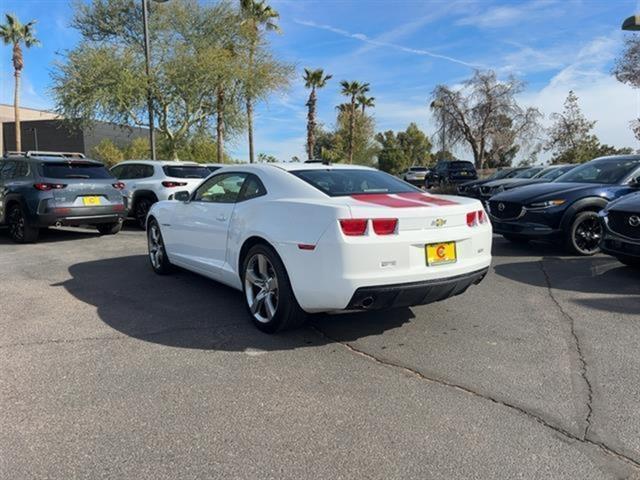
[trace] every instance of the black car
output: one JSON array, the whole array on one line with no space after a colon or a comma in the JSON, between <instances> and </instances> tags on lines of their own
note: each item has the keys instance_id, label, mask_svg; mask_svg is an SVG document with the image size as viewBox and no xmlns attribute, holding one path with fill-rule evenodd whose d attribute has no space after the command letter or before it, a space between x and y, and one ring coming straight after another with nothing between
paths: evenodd
<instances>
[{"instance_id":1,"label":"black car","mask_svg":"<svg viewBox=\"0 0 640 480\"><path fill-rule=\"evenodd\" d=\"M640 268L640 192L636 192L612 202L604 209L600 213L603 231L603 240L601 246L602 251L615 257L624 264Z\"/></svg>"},{"instance_id":2,"label":"black car","mask_svg":"<svg viewBox=\"0 0 640 480\"><path fill-rule=\"evenodd\" d=\"M480 188L479 195L475 197L485 201L492 196L501 192L528 185L543 183L549 183L575 167L577 165L555 165L546 167L533 167L522 171L512 177L496 180L483 184Z\"/></svg>"},{"instance_id":3,"label":"black car","mask_svg":"<svg viewBox=\"0 0 640 480\"><path fill-rule=\"evenodd\" d=\"M510 167L497 170L492 174L486 177L458 184L457 189L457 194L465 196L475 196L478 188L488 182L495 180L510 178L516 175L520 171L525 169L526 167Z\"/></svg>"},{"instance_id":4,"label":"black car","mask_svg":"<svg viewBox=\"0 0 640 480\"><path fill-rule=\"evenodd\" d=\"M11 238L18 243L36 242L41 228L66 225L94 225L101 234L114 234L120 231L127 209L126 200L122 193L124 185L112 176L102 163L82 158L50 153L27 152L26 154L12 155L0 159L0 224L6 224Z\"/></svg>"},{"instance_id":5,"label":"black car","mask_svg":"<svg viewBox=\"0 0 640 480\"><path fill-rule=\"evenodd\" d=\"M440 160L435 166L426 176L424 183L425 187L429 188L433 186L442 186L450 184L458 184L479 178L473 163L468 161L452 160Z\"/></svg>"},{"instance_id":6,"label":"black car","mask_svg":"<svg viewBox=\"0 0 640 480\"><path fill-rule=\"evenodd\" d=\"M571 170L550 183L526 186L494 195L489 201L489 212L495 232L514 242L525 242L532 239L562 240L570 251L582 255L591 255L598 252L603 231L597 213L611 201L640 189L640 155L628 155L598 158Z\"/></svg>"}]
</instances>

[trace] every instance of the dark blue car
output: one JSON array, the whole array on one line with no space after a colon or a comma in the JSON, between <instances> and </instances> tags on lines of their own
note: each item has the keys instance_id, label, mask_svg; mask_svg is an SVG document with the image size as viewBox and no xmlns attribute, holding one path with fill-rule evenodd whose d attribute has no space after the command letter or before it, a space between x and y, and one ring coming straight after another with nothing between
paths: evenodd
<instances>
[{"instance_id":1,"label":"dark blue car","mask_svg":"<svg viewBox=\"0 0 640 480\"><path fill-rule=\"evenodd\" d=\"M640 155L629 155L599 158L577 167L550 183L526 186L495 195L489 200L489 212L495 232L514 242L524 242L534 239L562 241L571 252L582 255L590 255L599 252L603 231L598 214L609 202L640 189Z\"/></svg>"},{"instance_id":2,"label":"dark blue car","mask_svg":"<svg viewBox=\"0 0 640 480\"><path fill-rule=\"evenodd\" d=\"M621 198L611 203L600 212L604 232L603 241L601 245L602 251L613 256L626 265L640 267L640 191Z\"/></svg>"}]
</instances>

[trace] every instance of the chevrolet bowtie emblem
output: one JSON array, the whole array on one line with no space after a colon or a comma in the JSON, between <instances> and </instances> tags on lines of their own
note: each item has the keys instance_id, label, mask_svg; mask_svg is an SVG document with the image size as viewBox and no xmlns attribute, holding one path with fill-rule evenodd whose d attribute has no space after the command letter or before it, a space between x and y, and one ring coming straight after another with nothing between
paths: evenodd
<instances>
[{"instance_id":1,"label":"chevrolet bowtie emblem","mask_svg":"<svg viewBox=\"0 0 640 480\"><path fill-rule=\"evenodd\" d=\"M431 225L437 227L441 227L445 225L447 221L446 219L441 218L437 218L431 222Z\"/></svg>"}]
</instances>

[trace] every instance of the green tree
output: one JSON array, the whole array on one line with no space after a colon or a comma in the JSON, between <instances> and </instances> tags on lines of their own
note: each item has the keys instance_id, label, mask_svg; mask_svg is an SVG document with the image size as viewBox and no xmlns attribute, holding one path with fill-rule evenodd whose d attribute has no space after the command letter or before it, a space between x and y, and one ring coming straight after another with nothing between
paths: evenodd
<instances>
[{"instance_id":1,"label":"green tree","mask_svg":"<svg viewBox=\"0 0 640 480\"><path fill-rule=\"evenodd\" d=\"M278 162L277 158L272 155L269 155L264 153L260 153L258 156L258 162L263 163L274 163Z\"/></svg>"},{"instance_id":2,"label":"green tree","mask_svg":"<svg viewBox=\"0 0 640 480\"><path fill-rule=\"evenodd\" d=\"M245 101L250 163L254 163L253 120L253 113L254 103L257 96L255 90L259 83L253 78L252 74L256 68L256 55L261 42L264 32L269 31L280 32L280 28L276 22L280 14L263 0L240 0L241 13L243 18L242 23L248 44L248 50L247 77L245 80Z\"/></svg>"},{"instance_id":3,"label":"green tree","mask_svg":"<svg viewBox=\"0 0 640 480\"><path fill-rule=\"evenodd\" d=\"M361 112L364 116L365 112L366 107L367 108L371 108L375 107L375 97L367 97L366 95L362 94L357 97L356 102L357 100L357 106L361 108Z\"/></svg>"},{"instance_id":4,"label":"green tree","mask_svg":"<svg viewBox=\"0 0 640 480\"><path fill-rule=\"evenodd\" d=\"M81 35L81 40L76 48L68 52L63 62L58 64L53 76L54 85L53 89L59 111L66 117L76 119L85 124L99 119L130 126L144 126L147 114L147 92L150 87L157 127L160 133L159 143L165 144L168 158L177 158L180 146L185 144L200 126L215 114L220 78L227 78L229 32L239 28L238 16L227 3L204 5L195 0L155 4L149 19L152 50L150 77L144 76L144 52L139 3L132 0L94 0L89 3L79 3L72 23Z\"/></svg>"},{"instance_id":5,"label":"green tree","mask_svg":"<svg viewBox=\"0 0 640 480\"><path fill-rule=\"evenodd\" d=\"M562 113L553 113L551 117L553 123L547 132L548 138L545 149L553 152L553 163L581 163L585 161L587 156L597 148L598 140L591 132L596 123L587 119L583 114L578 103L578 98L573 91L570 91L564 103L564 107Z\"/></svg>"},{"instance_id":6,"label":"green tree","mask_svg":"<svg viewBox=\"0 0 640 480\"><path fill-rule=\"evenodd\" d=\"M426 134L419 129L412 121L404 132L398 132L398 141L409 163L409 166L416 165L429 165L431 162L431 150L432 146L430 141Z\"/></svg>"},{"instance_id":7,"label":"green tree","mask_svg":"<svg viewBox=\"0 0 640 480\"><path fill-rule=\"evenodd\" d=\"M307 146L308 158L309 160L313 159L315 139L314 135L317 127L316 119L317 89L323 88L326 84L328 80L332 78L332 75L325 75L323 70L321 69L310 70L305 68L303 78L305 81L305 87L311 89L308 100L306 104L308 108L307 123Z\"/></svg>"},{"instance_id":8,"label":"green tree","mask_svg":"<svg viewBox=\"0 0 640 480\"><path fill-rule=\"evenodd\" d=\"M369 84L355 81L341 81L340 84L342 88L341 94L350 98L348 114L348 151L347 149L349 164L353 163L355 146L356 109L358 96L366 94L369 90Z\"/></svg>"},{"instance_id":9,"label":"green tree","mask_svg":"<svg viewBox=\"0 0 640 480\"><path fill-rule=\"evenodd\" d=\"M129 160L133 160L146 159L150 158L150 151L148 139L141 137L137 137L132 140L129 144L123 151L124 159Z\"/></svg>"},{"instance_id":10,"label":"green tree","mask_svg":"<svg viewBox=\"0 0 640 480\"><path fill-rule=\"evenodd\" d=\"M378 133L375 138L381 147L378 156L378 166L380 169L390 173L396 175L406 170L413 165L428 165L432 163L431 152L431 143L426 135L419 129L415 123L411 123L404 132L399 132L396 134L392 131L387 131L383 133Z\"/></svg>"},{"instance_id":11,"label":"green tree","mask_svg":"<svg viewBox=\"0 0 640 480\"><path fill-rule=\"evenodd\" d=\"M378 154L378 168L381 170L394 175L397 175L404 171L409 165L408 160L394 131L388 130L388 131L377 133L375 137L376 141L382 146Z\"/></svg>"},{"instance_id":12,"label":"green tree","mask_svg":"<svg viewBox=\"0 0 640 480\"><path fill-rule=\"evenodd\" d=\"M333 136L334 142L334 146L329 153L331 161L338 162L342 162L347 158L351 159L349 163L372 166L374 164L378 151L378 146L375 140L375 123L373 117L367 115L363 115L358 111L353 111L354 115L352 115L351 105L346 111L340 111L338 115L336 129Z\"/></svg>"},{"instance_id":13,"label":"green tree","mask_svg":"<svg viewBox=\"0 0 640 480\"><path fill-rule=\"evenodd\" d=\"M6 14L6 23L0 26L0 35L5 45L12 45L12 60L14 71L14 107L15 137L16 141L15 148L18 152L22 150L21 139L20 110L20 86L21 74L24 67L24 60L23 56L22 45L28 48L41 44L36 38L34 28L35 20L22 25L15 15L10 14Z\"/></svg>"},{"instance_id":14,"label":"green tree","mask_svg":"<svg viewBox=\"0 0 640 480\"><path fill-rule=\"evenodd\" d=\"M92 148L90 155L92 158L102 162L108 166L112 166L124 160L125 156L122 150L109 139L105 138L100 141L97 145Z\"/></svg>"}]
</instances>

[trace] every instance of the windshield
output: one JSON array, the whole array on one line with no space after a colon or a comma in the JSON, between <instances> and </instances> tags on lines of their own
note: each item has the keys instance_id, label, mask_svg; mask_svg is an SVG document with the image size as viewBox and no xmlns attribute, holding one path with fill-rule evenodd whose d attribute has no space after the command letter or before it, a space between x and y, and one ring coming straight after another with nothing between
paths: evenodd
<instances>
[{"instance_id":1,"label":"windshield","mask_svg":"<svg viewBox=\"0 0 640 480\"><path fill-rule=\"evenodd\" d=\"M315 169L292 171L291 173L305 181L324 193L333 197L360 194L389 194L422 191L386 173L374 170L346 169Z\"/></svg>"},{"instance_id":2,"label":"windshield","mask_svg":"<svg viewBox=\"0 0 640 480\"><path fill-rule=\"evenodd\" d=\"M114 178L112 174L101 164L91 162L67 161L59 162L47 162L41 164L42 172L43 177L54 179L107 179Z\"/></svg>"},{"instance_id":3,"label":"windshield","mask_svg":"<svg viewBox=\"0 0 640 480\"><path fill-rule=\"evenodd\" d=\"M565 166L563 167L551 168L543 172L536 177L539 178L543 178L549 180L553 180L557 178L575 167L573 166Z\"/></svg>"},{"instance_id":4,"label":"windshield","mask_svg":"<svg viewBox=\"0 0 640 480\"><path fill-rule=\"evenodd\" d=\"M510 174L514 174L512 169L503 169L495 172L486 179L489 180L495 180L505 178L509 178Z\"/></svg>"},{"instance_id":5,"label":"windshield","mask_svg":"<svg viewBox=\"0 0 640 480\"><path fill-rule=\"evenodd\" d=\"M511 178L519 178L526 179L534 177L536 174L542 170L542 167L537 167L533 168L529 168L521 171Z\"/></svg>"},{"instance_id":6,"label":"windshield","mask_svg":"<svg viewBox=\"0 0 640 480\"><path fill-rule=\"evenodd\" d=\"M473 170L474 168L473 164L471 162L465 161L454 161L450 163L450 168L452 169L469 170Z\"/></svg>"},{"instance_id":7,"label":"windshield","mask_svg":"<svg viewBox=\"0 0 640 480\"><path fill-rule=\"evenodd\" d=\"M195 166L164 166L163 169L164 172L167 176L177 178L203 178L208 177L211 172L207 167Z\"/></svg>"},{"instance_id":8,"label":"windshield","mask_svg":"<svg viewBox=\"0 0 640 480\"><path fill-rule=\"evenodd\" d=\"M616 184L620 182L631 173L640 166L640 159L636 158L632 159L623 157L618 159L594 160L574 168L556 179L557 182Z\"/></svg>"}]
</instances>

